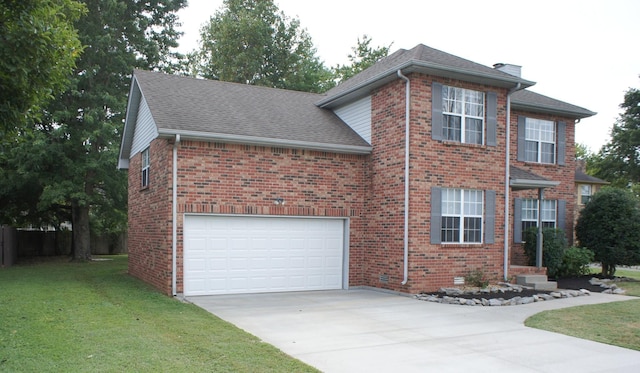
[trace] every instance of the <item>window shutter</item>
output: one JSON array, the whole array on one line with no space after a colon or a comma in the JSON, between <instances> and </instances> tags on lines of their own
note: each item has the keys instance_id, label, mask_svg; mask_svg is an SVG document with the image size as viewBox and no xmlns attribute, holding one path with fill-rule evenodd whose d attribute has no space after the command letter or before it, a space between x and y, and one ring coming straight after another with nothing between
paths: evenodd
<instances>
[{"instance_id":1,"label":"window shutter","mask_svg":"<svg viewBox=\"0 0 640 373\"><path fill-rule=\"evenodd\" d=\"M514 203L514 230L513 228L514 242L517 243L522 243L522 216L521 218L522 210L522 198L515 198Z\"/></svg>"},{"instance_id":2,"label":"window shutter","mask_svg":"<svg viewBox=\"0 0 640 373\"><path fill-rule=\"evenodd\" d=\"M526 117L522 116L518 116L517 145L518 149L517 150L517 161L525 161L525 151L526 121Z\"/></svg>"},{"instance_id":3,"label":"window shutter","mask_svg":"<svg viewBox=\"0 0 640 373\"><path fill-rule=\"evenodd\" d=\"M494 92L487 92L487 109L486 107L487 115L487 134L486 145L491 146L497 146L497 137L496 133L497 129L497 94Z\"/></svg>"},{"instance_id":4,"label":"window shutter","mask_svg":"<svg viewBox=\"0 0 640 373\"><path fill-rule=\"evenodd\" d=\"M566 123L560 120L557 124L557 142L558 140L557 149L557 165L565 165L566 141Z\"/></svg>"},{"instance_id":5,"label":"window shutter","mask_svg":"<svg viewBox=\"0 0 640 373\"><path fill-rule=\"evenodd\" d=\"M442 104L443 106L442 97L442 90L443 86L439 83L433 82L432 85L432 93L431 91L432 99L432 140L443 140L443 123Z\"/></svg>"},{"instance_id":6,"label":"window shutter","mask_svg":"<svg viewBox=\"0 0 640 373\"><path fill-rule=\"evenodd\" d=\"M496 197L496 192L488 189L485 193L485 243L490 244L495 243L495 219Z\"/></svg>"},{"instance_id":7,"label":"window shutter","mask_svg":"<svg viewBox=\"0 0 640 373\"><path fill-rule=\"evenodd\" d=\"M556 227L560 229L565 230L566 212L566 200L558 200L557 203L557 222Z\"/></svg>"},{"instance_id":8,"label":"window shutter","mask_svg":"<svg viewBox=\"0 0 640 373\"><path fill-rule=\"evenodd\" d=\"M430 232L431 240L431 244L441 244L441 230L442 226L441 211L441 187L431 187L431 227Z\"/></svg>"}]
</instances>

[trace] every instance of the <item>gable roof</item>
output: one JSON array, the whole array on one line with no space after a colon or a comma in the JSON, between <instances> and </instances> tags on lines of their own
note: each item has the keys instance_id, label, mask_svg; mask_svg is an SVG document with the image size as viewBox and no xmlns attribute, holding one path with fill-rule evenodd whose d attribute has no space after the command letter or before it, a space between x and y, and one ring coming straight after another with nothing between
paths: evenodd
<instances>
[{"instance_id":1,"label":"gable roof","mask_svg":"<svg viewBox=\"0 0 640 373\"><path fill-rule=\"evenodd\" d=\"M596 113L581 107L548 97L528 90L522 90L512 93L511 100L512 108L516 109L548 114L555 114L567 116L578 119L580 119L596 115Z\"/></svg>"},{"instance_id":2,"label":"gable roof","mask_svg":"<svg viewBox=\"0 0 640 373\"><path fill-rule=\"evenodd\" d=\"M371 150L371 146L331 111L317 107L315 104L323 95L309 93L165 74L140 70L134 70L120 158L128 158L137 118L138 106L143 99L148 106L160 137L172 137L179 133L182 139L199 139L211 141L220 141L259 145L293 147L324 151L368 154Z\"/></svg>"},{"instance_id":3,"label":"gable roof","mask_svg":"<svg viewBox=\"0 0 640 373\"><path fill-rule=\"evenodd\" d=\"M318 105L322 107L332 107L367 94L373 89L396 79L398 70L402 70L403 74L418 72L485 84L508 88L515 87L520 83L521 89L534 85L535 83L490 67L473 62L424 45L420 44L409 50L401 49L382 59L372 66L330 90L326 93L327 97L319 101Z\"/></svg>"}]
</instances>

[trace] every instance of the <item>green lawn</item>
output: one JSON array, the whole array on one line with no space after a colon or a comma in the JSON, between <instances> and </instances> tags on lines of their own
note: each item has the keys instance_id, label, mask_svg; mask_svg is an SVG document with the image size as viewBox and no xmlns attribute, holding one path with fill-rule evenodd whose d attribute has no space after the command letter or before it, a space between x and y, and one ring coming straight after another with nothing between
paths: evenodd
<instances>
[{"instance_id":1,"label":"green lawn","mask_svg":"<svg viewBox=\"0 0 640 373\"><path fill-rule=\"evenodd\" d=\"M536 328L560 333L581 338L614 345L632 349L640 350L640 299L595 305L582 306L542 312L527 319L525 325ZM626 290L626 295L640 296L640 282L618 282L618 286ZM615 275L633 278L640 280L640 271L618 269Z\"/></svg>"},{"instance_id":2,"label":"green lawn","mask_svg":"<svg viewBox=\"0 0 640 373\"><path fill-rule=\"evenodd\" d=\"M69 263L65 260L18 266L0 269L0 371L13 372L185 372L315 372L316 370L290 357L274 347L195 306L164 296L126 274L127 256L115 256L108 260L82 264Z\"/></svg>"}]
</instances>

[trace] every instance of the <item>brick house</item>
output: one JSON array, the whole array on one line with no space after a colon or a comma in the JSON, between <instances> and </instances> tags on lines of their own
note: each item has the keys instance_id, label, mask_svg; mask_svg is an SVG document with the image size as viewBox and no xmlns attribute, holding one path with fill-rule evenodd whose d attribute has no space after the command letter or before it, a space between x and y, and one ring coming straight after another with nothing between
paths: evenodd
<instances>
[{"instance_id":1,"label":"brick house","mask_svg":"<svg viewBox=\"0 0 640 373\"><path fill-rule=\"evenodd\" d=\"M511 279L515 273L531 271L523 266L521 230L532 225L556 226L572 232L574 186L574 133L576 121L596 113L526 90L535 83L521 78L517 66L500 64L490 68L419 44L411 50L400 50L322 95L138 71L134 71L118 167L129 170L129 272L168 294L190 295L336 289L363 286L413 293L451 286L475 269L494 279Z\"/></svg>"}]
</instances>

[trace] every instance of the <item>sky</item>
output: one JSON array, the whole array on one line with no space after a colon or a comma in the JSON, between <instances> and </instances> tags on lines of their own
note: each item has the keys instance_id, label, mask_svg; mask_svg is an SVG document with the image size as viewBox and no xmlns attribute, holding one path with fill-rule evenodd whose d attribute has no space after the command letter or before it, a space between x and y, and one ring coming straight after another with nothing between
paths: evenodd
<instances>
[{"instance_id":1,"label":"sky","mask_svg":"<svg viewBox=\"0 0 640 373\"><path fill-rule=\"evenodd\" d=\"M640 0L463 0L452 1L412 0L328 0L316 1L294 0L275 0L276 5L286 16L299 19L302 27L310 34L318 55L327 67L348 63L348 55L361 37L366 34L371 38L373 46L391 46L390 54L399 49L409 49L421 44L488 66L498 63L508 63L522 66L522 78L538 83L529 90L597 112L595 116L581 120L576 126L576 142L587 145L591 151L596 152L610 139L610 130L621 112L620 105L628 88L640 88ZM222 0L188 0L188 6L178 13L184 34L180 40L180 52L188 52L197 48L200 28L222 5Z\"/></svg>"}]
</instances>

